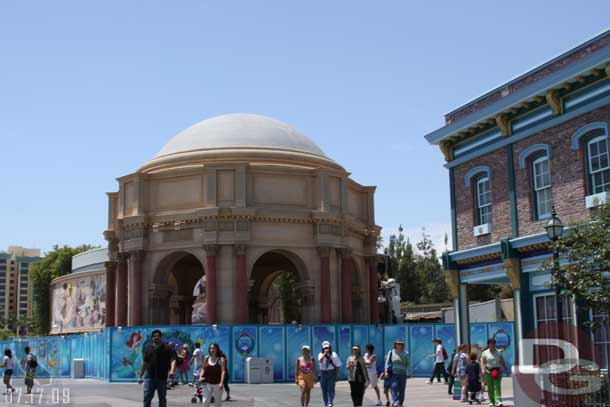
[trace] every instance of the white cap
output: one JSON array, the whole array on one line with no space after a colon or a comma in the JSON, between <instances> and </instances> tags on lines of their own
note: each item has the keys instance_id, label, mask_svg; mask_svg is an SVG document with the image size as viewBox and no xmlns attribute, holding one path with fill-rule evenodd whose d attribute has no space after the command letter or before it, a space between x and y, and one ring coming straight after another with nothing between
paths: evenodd
<instances>
[{"instance_id":1,"label":"white cap","mask_svg":"<svg viewBox=\"0 0 610 407\"><path fill-rule=\"evenodd\" d=\"M322 348L330 347L330 342L328 341L324 341L322 344Z\"/></svg>"},{"instance_id":2,"label":"white cap","mask_svg":"<svg viewBox=\"0 0 610 407\"><path fill-rule=\"evenodd\" d=\"M310 347L307 345L304 345L302 346L302 350L308 349L306 350L310 351Z\"/></svg>"}]
</instances>

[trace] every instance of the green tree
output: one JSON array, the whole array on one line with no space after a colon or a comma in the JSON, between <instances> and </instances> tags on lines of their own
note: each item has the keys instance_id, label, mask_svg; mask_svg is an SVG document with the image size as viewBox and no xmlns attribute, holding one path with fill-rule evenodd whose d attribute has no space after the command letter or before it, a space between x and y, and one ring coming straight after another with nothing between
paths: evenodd
<instances>
[{"instance_id":1,"label":"green tree","mask_svg":"<svg viewBox=\"0 0 610 407\"><path fill-rule=\"evenodd\" d=\"M0 340L8 340L14 337L15 335L15 333L8 329L0 328Z\"/></svg>"},{"instance_id":2,"label":"green tree","mask_svg":"<svg viewBox=\"0 0 610 407\"><path fill-rule=\"evenodd\" d=\"M302 322L301 307L301 298L297 289L296 290L297 278L293 272L285 272L278 276L273 283L278 292L279 296L280 306L282 311L283 323L290 323L293 321Z\"/></svg>"},{"instance_id":3,"label":"green tree","mask_svg":"<svg viewBox=\"0 0 610 407\"><path fill-rule=\"evenodd\" d=\"M34 304L32 315L32 326L37 334L47 334L50 327L51 310L50 289L51 281L56 278L71 273L71 261L73 256L79 253L95 248L93 245L83 245L73 248L66 245L62 247L56 245L50 252L46 252L44 257L40 260L32 264L30 272L32 276ZM17 326L17 320L13 325Z\"/></svg>"},{"instance_id":4,"label":"green tree","mask_svg":"<svg viewBox=\"0 0 610 407\"><path fill-rule=\"evenodd\" d=\"M419 290L420 292L419 303L438 303L449 302L451 298L449 290L445 282L444 272L434 245L424 228L422 231L422 240L417 243L418 254L415 259L415 271L417 276L417 280L420 284Z\"/></svg>"},{"instance_id":5,"label":"green tree","mask_svg":"<svg viewBox=\"0 0 610 407\"><path fill-rule=\"evenodd\" d=\"M404 229L399 225L398 235L391 235L389 239L389 244L385 252L389 257L389 273L391 277L395 278L400 285L400 289L401 301L405 302L418 303L420 294L418 289L419 283L415 269L415 263L413 246L407 238L405 241Z\"/></svg>"},{"instance_id":6,"label":"green tree","mask_svg":"<svg viewBox=\"0 0 610 407\"><path fill-rule=\"evenodd\" d=\"M543 269L551 272L551 284L555 287L559 287L563 294L572 296L586 308L593 310L599 315L606 315L600 322L605 324L609 322L608 315L610 311L610 263L610 203L602 206L599 211L599 215L595 221L571 227L565 237L556 241L552 247L568 259L568 264L559 268L553 267L552 261L546 261L543 265Z\"/></svg>"}]
</instances>

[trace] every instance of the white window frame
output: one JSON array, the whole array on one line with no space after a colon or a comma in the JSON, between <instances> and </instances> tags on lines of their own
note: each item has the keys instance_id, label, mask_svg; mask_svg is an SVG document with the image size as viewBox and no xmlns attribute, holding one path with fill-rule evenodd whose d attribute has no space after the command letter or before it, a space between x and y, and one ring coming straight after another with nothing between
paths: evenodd
<instances>
[{"instance_id":1,"label":"white window frame","mask_svg":"<svg viewBox=\"0 0 610 407\"><path fill-rule=\"evenodd\" d=\"M599 193L605 191L597 191L593 175L605 171L610 170L610 152L608 143L608 139L607 135L601 135L596 137L595 137L588 141L586 146L587 150L588 166L588 174L590 178L591 182L591 193L594 194ZM595 170L593 170L592 166L591 145L601 141L605 142L606 150L607 161L608 163L606 167ZM599 153L596 157L602 157Z\"/></svg>"},{"instance_id":2,"label":"white window frame","mask_svg":"<svg viewBox=\"0 0 610 407\"><path fill-rule=\"evenodd\" d=\"M551 211L544 214L540 213L540 202L539 198L538 193L547 189L551 190L551 203L553 199L552 196L552 185L551 168L551 164L548 156L545 155L532 161L532 175L534 190L534 197L536 205L536 218L538 220L547 218L551 216ZM545 186L541 187L537 185L537 180L536 165L544 161L548 161L549 184Z\"/></svg>"},{"instance_id":3,"label":"white window frame","mask_svg":"<svg viewBox=\"0 0 610 407\"><path fill-rule=\"evenodd\" d=\"M486 175L479 178L476 183L476 198L477 220L477 226L485 224L491 224L492 205L491 184L490 176ZM481 205L480 199L481 201L480 185L486 181L489 185L489 204ZM486 222L482 222L481 210L488 207L489 207L490 219Z\"/></svg>"}]
</instances>

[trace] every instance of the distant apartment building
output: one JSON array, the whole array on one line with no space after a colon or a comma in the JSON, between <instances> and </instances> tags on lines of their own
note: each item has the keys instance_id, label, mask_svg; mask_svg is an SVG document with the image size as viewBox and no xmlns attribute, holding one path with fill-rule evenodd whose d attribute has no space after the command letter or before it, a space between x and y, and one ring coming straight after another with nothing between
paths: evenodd
<instances>
[{"instance_id":1,"label":"distant apartment building","mask_svg":"<svg viewBox=\"0 0 610 407\"><path fill-rule=\"evenodd\" d=\"M11 316L18 317L30 317L32 312L32 282L30 276L31 264L41 259L40 253L40 249L28 249L17 246L9 246L8 251L0 251L0 315L6 320Z\"/></svg>"}]
</instances>

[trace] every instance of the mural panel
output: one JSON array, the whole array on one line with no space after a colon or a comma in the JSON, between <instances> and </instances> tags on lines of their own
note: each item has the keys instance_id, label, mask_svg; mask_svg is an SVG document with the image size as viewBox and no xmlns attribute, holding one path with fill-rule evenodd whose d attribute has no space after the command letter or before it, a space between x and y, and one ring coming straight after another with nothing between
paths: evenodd
<instances>
[{"instance_id":1,"label":"mural panel","mask_svg":"<svg viewBox=\"0 0 610 407\"><path fill-rule=\"evenodd\" d=\"M488 333L490 338L492 337L496 339L496 346L502 353L509 370L511 370L514 359L514 351L515 347L514 340L514 327L513 323L490 323L488 326Z\"/></svg>"},{"instance_id":2,"label":"mural panel","mask_svg":"<svg viewBox=\"0 0 610 407\"><path fill-rule=\"evenodd\" d=\"M433 359L428 356L434 352L434 346L432 342L434 338L434 326L431 325L410 326L410 337L409 346L411 358L411 364L414 375L427 375L431 373L433 366Z\"/></svg>"},{"instance_id":3,"label":"mural panel","mask_svg":"<svg viewBox=\"0 0 610 407\"><path fill-rule=\"evenodd\" d=\"M106 295L105 278L103 274L90 274L80 277L76 274L68 279L60 281L51 288L51 319L53 323L52 333L62 333L79 332L104 328L106 306L105 301Z\"/></svg>"},{"instance_id":4,"label":"mural panel","mask_svg":"<svg viewBox=\"0 0 610 407\"><path fill-rule=\"evenodd\" d=\"M232 339L232 377L235 382L245 382L245 360L249 357L257 357L257 328L254 326L233 326Z\"/></svg>"},{"instance_id":5,"label":"mural panel","mask_svg":"<svg viewBox=\"0 0 610 407\"><path fill-rule=\"evenodd\" d=\"M264 343L259 344L259 356L273 359L273 371L274 381L282 381L286 380L285 376L287 367L286 366L285 352L284 327L280 326L268 326L264 327L259 327L259 338L264 338Z\"/></svg>"},{"instance_id":6,"label":"mural panel","mask_svg":"<svg viewBox=\"0 0 610 407\"><path fill-rule=\"evenodd\" d=\"M303 345L307 345L311 347L311 326L294 325L286 326L286 341L287 377L288 381L295 381L295 368L294 364L297 358L302 354L301 350ZM317 355L317 351L312 348L312 357L315 359Z\"/></svg>"}]
</instances>

